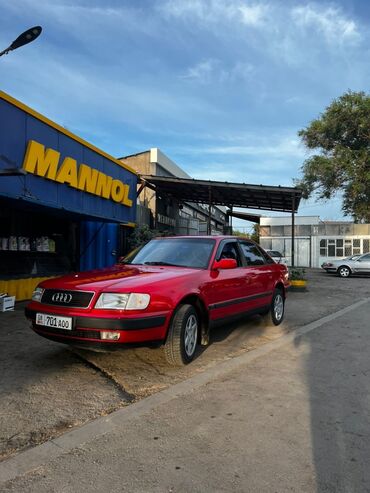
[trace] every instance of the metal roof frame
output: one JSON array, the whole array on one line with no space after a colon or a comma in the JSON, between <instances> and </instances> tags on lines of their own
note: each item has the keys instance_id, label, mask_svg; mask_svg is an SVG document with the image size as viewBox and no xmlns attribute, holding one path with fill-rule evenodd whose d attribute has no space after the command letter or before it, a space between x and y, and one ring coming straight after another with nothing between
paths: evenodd
<instances>
[{"instance_id":1,"label":"metal roof frame","mask_svg":"<svg viewBox=\"0 0 370 493\"><path fill-rule=\"evenodd\" d=\"M141 185L138 191L138 196L142 189L146 186L156 191L156 193L166 195L174 198L180 202L191 202L195 203L208 204L209 208L208 213L208 234L211 234L211 206L217 205L222 206L228 206L230 209L229 215L232 216L234 207L265 210L283 212L290 212L292 217L292 267L295 263L295 251L294 230L295 214L298 210L299 204L302 197L302 190L295 187L286 187L224 182L205 180L189 179L174 177L166 177L151 175L140 175Z\"/></svg>"},{"instance_id":2,"label":"metal roof frame","mask_svg":"<svg viewBox=\"0 0 370 493\"><path fill-rule=\"evenodd\" d=\"M302 194L300 189L293 187L289 187L258 185L239 183L222 182L207 180L188 179L173 177L167 177L148 175L141 175L140 177L144 185L148 186L159 193L163 193L175 198L181 202L190 202L225 206L266 210L284 212L297 212Z\"/></svg>"}]
</instances>

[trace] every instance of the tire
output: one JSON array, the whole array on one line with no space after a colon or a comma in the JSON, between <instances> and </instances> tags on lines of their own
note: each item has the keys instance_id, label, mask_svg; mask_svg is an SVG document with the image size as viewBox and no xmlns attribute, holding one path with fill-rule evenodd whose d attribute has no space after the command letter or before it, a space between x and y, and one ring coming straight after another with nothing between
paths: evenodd
<instances>
[{"instance_id":1,"label":"tire","mask_svg":"<svg viewBox=\"0 0 370 493\"><path fill-rule=\"evenodd\" d=\"M199 327L199 317L193 305L185 304L178 308L173 317L169 330L166 342L164 346L164 351L165 357L168 363L173 366L182 366L188 364L193 360L195 353L198 339Z\"/></svg>"},{"instance_id":2,"label":"tire","mask_svg":"<svg viewBox=\"0 0 370 493\"><path fill-rule=\"evenodd\" d=\"M270 307L267 312L262 315L266 325L273 325L277 326L283 321L284 317L285 304L285 300L283 292L281 289L277 288L274 292Z\"/></svg>"},{"instance_id":3,"label":"tire","mask_svg":"<svg viewBox=\"0 0 370 493\"><path fill-rule=\"evenodd\" d=\"M344 265L343 265L338 268L337 272L339 276L345 278L350 277L351 273L351 272L350 268Z\"/></svg>"}]
</instances>

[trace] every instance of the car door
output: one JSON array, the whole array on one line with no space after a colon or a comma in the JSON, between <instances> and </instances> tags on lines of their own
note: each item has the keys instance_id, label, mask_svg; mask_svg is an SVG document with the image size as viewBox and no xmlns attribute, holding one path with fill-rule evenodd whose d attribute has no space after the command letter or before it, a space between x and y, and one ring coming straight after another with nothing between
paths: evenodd
<instances>
[{"instance_id":1,"label":"car door","mask_svg":"<svg viewBox=\"0 0 370 493\"><path fill-rule=\"evenodd\" d=\"M271 259L253 242L246 240L240 240L239 242L245 263L244 271L245 285L245 291L248 297L248 309L252 310L264 306L270 305L272 297L274 284L274 268L276 268L275 262Z\"/></svg>"},{"instance_id":2,"label":"car door","mask_svg":"<svg viewBox=\"0 0 370 493\"><path fill-rule=\"evenodd\" d=\"M370 253L363 255L356 260L355 265L355 271L358 272L364 272L369 273L370 271Z\"/></svg>"},{"instance_id":3,"label":"car door","mask_svg":"<svg viewBox=\"0 0 370 493\"><path fill-rule=\"evenodd\" d=\"M216 253L215 260L219 260L222 258L234 258L237 262L237 267L232 269L209 270L209 280L203 287L205 298L208 302L208 307L210 311L210 317L212 321L219 319L227 319L243 311L242 299L245 295L245 286L244 269L241 255L238 247L237 240L231 239L221 241Z\"/></svg>"}]
</instances>

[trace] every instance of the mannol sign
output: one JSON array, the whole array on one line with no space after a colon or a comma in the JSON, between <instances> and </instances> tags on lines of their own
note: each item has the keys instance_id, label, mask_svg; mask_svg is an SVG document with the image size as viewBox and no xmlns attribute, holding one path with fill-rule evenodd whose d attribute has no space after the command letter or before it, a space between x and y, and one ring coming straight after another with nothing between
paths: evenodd
<instances>
[{"instance_id":1,"label":"mannol sign","mask_svg":"<svg viewBox=\"0 0 370 493\"><path fill-rule=\"evenodd\" d=\"M129 186L121 181L105 174L87 165L82 163L78 165L77 161L71 157L65 157L60 166L59 163L61 153L51 148L47 148L42 144L34 140L29 140L26 151L23 164L23 168L26 172L63 184L67 184L71 187L115 202L131 208L133 202L129 198Z\"/></svg>"}]
</instances>

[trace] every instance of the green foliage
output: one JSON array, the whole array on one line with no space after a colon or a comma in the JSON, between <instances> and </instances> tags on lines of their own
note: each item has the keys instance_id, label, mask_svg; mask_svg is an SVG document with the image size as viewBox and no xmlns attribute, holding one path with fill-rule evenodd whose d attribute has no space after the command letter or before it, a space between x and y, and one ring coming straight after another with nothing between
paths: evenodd
<instances>
[{"instance_id":1,"label":"green foliage","mask_svg":"<svg viewBox=\"0 0 370 493\"><path fill-rule=\"evenodd\" d=\"M243 237L245 238L249 238L249 235L248 234L237 229L235 229L233 228L232 232L233 236Z\"/></svg>"},{"instance_id":2,"label":"green foliage","mask_svg":"<svg viewBox=\"0 0 370 493\"><path fill-rule=\"evenodd\" d=\"M260 226L259 224L255 224L253 228L253 232L250 236L251 239L257 243L259 243L260 231Z\"/></svg>"},{"instance_id":3,"label":"green foliage","mask_svg":"<svg viewBox=\"0 0 370 493\"><path fill-rule=\"evenodd\" d=\"M149 229L149 226L144 224L135 228L132 233L128 240L129 248L132 249L136 248L146 243L156 236L158 236L158 231Z\"/></svg>"},{"instance_id":4,"label":"green foliage","mask_svg":"<svg viewBox=\"0 0 370 493\"><path fill-rule=\"evenodd\" d=\"M253 233L251 234L249 234L233 228L232 233L235 236L247 238L251 239L257 243L259 243L259 231L260 227L259 224L255 224L253 228Z\"/></svg>"},{"instance_id":5,"label":"green foliage","mask_svg":"<svg viewBox=\"0 0 370 493\"><path fill-rule=\"evenodd\" d=\"M293 267L289 268L289 279L292 280L306 280L306 273L305 269L301 268L291 268Z\"/></svg>"},{"instance_id":6,"label":"green foliage","mask_svg":"<svg viewBox=\"0 0 370 493\"><path fill-rule=\"evenodd\" d=\"M317 150L321 153L313 155L306 160L302 166L303 178L294 183L303 190L305 199L315 193L319 199L331 199L338 191L343 193L343 203L342 208L345 215L351 215L356 222L370 222L370 96L362 92L353 92L349 91L331 103L319 118L312 121L307 128L300 130L298 134L307 148L311 150Z\"/></svg>"}]
</instances>

